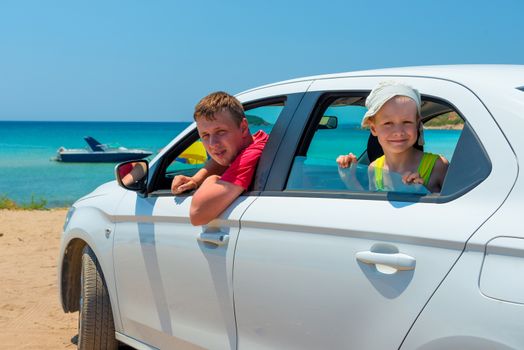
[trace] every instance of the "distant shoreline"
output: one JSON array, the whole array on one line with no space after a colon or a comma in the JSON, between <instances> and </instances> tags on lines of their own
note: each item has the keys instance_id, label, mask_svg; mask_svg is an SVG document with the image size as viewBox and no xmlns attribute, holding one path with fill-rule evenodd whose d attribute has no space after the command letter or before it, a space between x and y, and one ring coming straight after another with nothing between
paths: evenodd
<instances>
[{"instance_id":1,"label":"distant shoreline","mask_svg":"<svg viewBox=\"0 0 524 350\"><path fill-rule=\"evenodd\" d=\"M424 129L429 129L433 130L437 129L446 130L462 130L464 126L464 124L448 124L450 125L432 126L424 126Z\"/></svg>"}]
</instances>

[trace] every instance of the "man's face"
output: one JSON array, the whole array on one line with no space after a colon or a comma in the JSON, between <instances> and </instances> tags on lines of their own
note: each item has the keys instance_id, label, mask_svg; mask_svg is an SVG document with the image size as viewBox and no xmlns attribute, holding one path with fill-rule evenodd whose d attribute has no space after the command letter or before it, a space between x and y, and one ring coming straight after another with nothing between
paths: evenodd
<instances>
[{"instance_id":1,"label":"man's face","mask_svg":"<svg viewBox=\"0 0 524 350\"><path fill-rule=\"evenodd\" d=\"M234 160L240 151L246 146L249 135L247 122L245 118L242 121L239 126L235 122L229 111L223 111L214 114L215 120L208 120L203 117L198 118L196 122L198 131L204 146L209 156L219 164L223 166L229 166Z\"/></svg>"}]
</instances>

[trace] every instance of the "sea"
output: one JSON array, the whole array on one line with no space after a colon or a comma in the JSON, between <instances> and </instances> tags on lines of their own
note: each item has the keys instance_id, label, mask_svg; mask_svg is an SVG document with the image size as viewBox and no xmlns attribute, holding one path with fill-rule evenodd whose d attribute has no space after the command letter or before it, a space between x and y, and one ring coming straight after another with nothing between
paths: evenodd
<instances>
[{"instance_id":1,"label":"sea","mask_svg":"<svg viewBox=\"0 0 524 350\"><path fill-rule=\"evenodd\" d=\"M54 161L58 148L86 148L83 136L92 136L100 142L114 146L145 149L153 152L151 159L167 144L190 124L189 122L76 122L0 121L0 196L6 196L19 204L29 203L32 199L36 201L45 200L48 208L69 206L75 201L105 182L114 180L114 163L63 163Z\"/></svg>"},{"instance_id":2,"label":"sea","mask_svg":"<svg viewBox=\"0 0 524 350\"><path fill-rule=\"evenodd\" d=\"M0 121L0 197L5 196L20 204L44 200L48 208L69 206L75 201L105 182L114 180L114 163L63 163L55 161L56 153L60 147L71 148L82 148L86 146L83 136L91 136L101 142L109 145L150 150L154 154L147 159L152 159L157 153L190 124L190 122L59 122L27 121ZM460 130L425 130L428 151L443 154L450 161L460 133ZM357 150L362 147L363 139L367 139L368 131L351 131L358 134L353 137L344 136L343 140L337 140L332 133L326 133L325 139L318 145L324 152L333 153L334 160L342 143L348 151ZM332 152L327 151L332 146ZM351 144L353 138L355 145Z\"/></svg>"}]
</instances>

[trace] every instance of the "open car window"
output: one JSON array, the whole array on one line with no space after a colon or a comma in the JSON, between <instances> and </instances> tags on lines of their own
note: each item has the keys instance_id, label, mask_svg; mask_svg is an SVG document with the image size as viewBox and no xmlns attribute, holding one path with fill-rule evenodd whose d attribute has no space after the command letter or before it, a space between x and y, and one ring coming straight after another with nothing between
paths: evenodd
<instances>
[{"instance_id":1,"label":"open car window","mask_svg":"<svg viewBox=\"0 0 524 350\"><path fill-rule=\"evenodd\" d=\"M204 166L208 158L206 151L203 144L200 139L198 139L192 143L177 156L166 169L166 175L173 176L179 174L191 175L195 173Z\"/></svg>"},{"instance_id":2,"label":"open car window","mask_svg":"<svg viewBox=\"0 0 524 350\"><path fill-rule=\"evenodd\" d=\"M156 180L155 190L169 190L174 177L178 175L192 176L199 170L204 167L206 162L209 158L199 137L196 129L183 140L177 144L165 155ZM285 98L278 101L273 100L267 103L259 102L251 107L249 106L245 107L245 113L251 133L253 134L259 130L262 130L269 134L273 128L285 105Z\"/></svg>"},{"instance_id":3,"label":"open car window","mask_svg":"<svg viewBox=\"0 0 524 350\"><path fill-rule=\"evenodd\" d=\"M356 93L352 95L338 95L324 98L317 108L317 113L294 159L285 190L298 191L346 192L373 192L380 191L426 195L430 192L422 185L407 185L402 182L402 175L384 170L383 175L385 188L377 189L374 182L374 173L370 171L369 164L384 153L369 129L361 127L361 121L367 110L364 106L366 94ZM424 128L424 151L444 156L448 161L452 160L465 123L460 114L445 102L431 98L423 98L421 109ZM335 160L340 155L346 155L351 152L359 159L348 168L339 168Z\"/></svg>"}]
</instances>

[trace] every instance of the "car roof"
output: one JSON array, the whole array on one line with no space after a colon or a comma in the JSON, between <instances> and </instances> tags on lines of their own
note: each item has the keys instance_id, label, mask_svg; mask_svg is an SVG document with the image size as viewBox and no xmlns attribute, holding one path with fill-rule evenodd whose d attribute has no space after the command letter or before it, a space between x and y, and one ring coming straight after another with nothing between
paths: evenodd
<instances>
[{"instance_id":1,"label":"car roof","mask_svg":"<svg viewBox=\"0 0 524 350\"><path fill-rule=\"evenodd\" d=\"M449 80L463 84L472 87L485 85L487 82L491 87L498 86L508 88L515 88L524 86L524 65L484 65L477 64L473 65L444 65L389 68L348 72L310 76L293 79L269 84L252 89L244 91L238 95L256 90L269 87L305 81L351 77L378 76L388 77L401 76L426 77Z\"/></svg>"}]
</instances>

